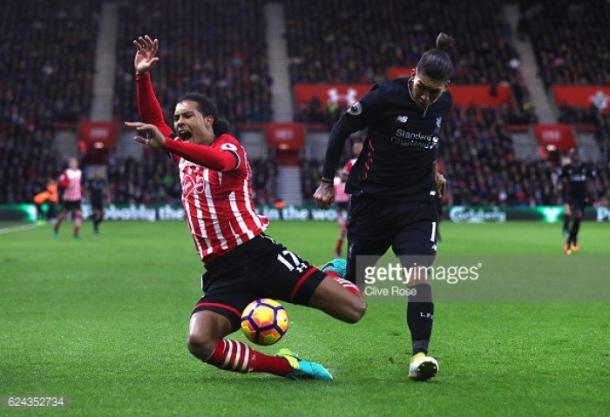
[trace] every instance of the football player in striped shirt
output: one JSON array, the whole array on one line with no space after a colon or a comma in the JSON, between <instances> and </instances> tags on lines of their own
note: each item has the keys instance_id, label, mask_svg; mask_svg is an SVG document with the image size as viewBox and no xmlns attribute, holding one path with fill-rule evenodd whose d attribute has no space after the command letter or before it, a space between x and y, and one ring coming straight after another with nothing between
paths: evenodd
<instances>
[{"instance_id":1,"label":"football player in striped shirt","mask_svg":"<svg viewBox=\"0 0 610 417\"><path fill-rule=\"evenodd\" d=\"M74 223L74 228L73 235L75 239L80 239L80 231L82 220L81 202L82 196L82 172L79 168L76 158L69 158L68 167L59 177L58 184L63 189L62 198L62 209L59 214L54 225L53 232L54 237L58 237L61 224L71 211Z\"/></svg>"},{"instance_id":2,"label":"football player in striped shirt","mask_svg":"<svg viewBox=\"0 0 610 417\"><path fill-rule=\"evenodd\" d=\"M144 123L125 123L137 132L136 141L151 148L168 152L178 165L182 189L182 203L197 252L207 269L202 278L202 288L205 294L194 307L189 325L188 346L191 353L202 361L222 369L237 372L265 372L293 379L310 379L331 380L332 376L323 366L300 358L284 349L276 356L266 355L241 342L224 338L240 328L241 311L254 299L268 297L315 308L349 324L359 321L366 311L366 304L358 288L350 282L323 272L265 234L269 220L255 212L252 196L252 174L245 150L236 138L228 133L228 124L219 117L215 104L208 97L195 93L186 94L177 101L174 113L174 131L164 122L162 110L153 89L149 71L156 61L157 41L145 36L134 41L137 50L134 63L136 71L138 108Z\"/></svg>"}]
</instances>

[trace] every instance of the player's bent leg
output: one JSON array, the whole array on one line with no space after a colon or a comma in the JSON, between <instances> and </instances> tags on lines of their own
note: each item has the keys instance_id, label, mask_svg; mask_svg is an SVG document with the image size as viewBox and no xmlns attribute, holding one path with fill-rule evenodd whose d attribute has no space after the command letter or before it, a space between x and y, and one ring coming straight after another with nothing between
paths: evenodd
<instances>
[{"instance_id":1,"label":"player's bent leg","mask_svg":"<svg viewBox=\"0 0 610 417\"><path fill-rule=\"evenodd\" d=\"M235 320L231 320L224 315L214 311L204 310L195 312L191 318L187 346L190 352L199 359L220 369L239 373L258 372L269 373L291 379L314 379L330 381L333 377L324 367L316 363L304 360L287 350L281 350L277 356L266 355L253 349L244 343L234 340L225 339L225 337L236 329Z\"/></svg>"},{"instance_id":2,"label":"player's bent leg","mask_svg":"<svg viewBox=\"0 0 610 417\"><path fill-rule=\"evenodd\" d=\"M262 254L255 261L252 267L252 282L257 296L275 298L295 304L310 306L322 310L333 317L346 322L354 323L360 320L366 310L366 306L362 298L352 293L326 274L280 244L265 235L256 240L257 250Z\"/></svg>"},{"instance_id":3,"label":"player's bent leg","mask_svg":"<svg viewBox=\"0 0 610 417\"><path fill-rule=\"evenodd\" d=\"M357 323L364 315L367 308L366 303L362 296L356 295L345 288L328 274L316 288L307 305L320 310L328 314L333 317L348 323Z\"/></svg>"},{"instance_id":4,"label":"player's bent leg","mask_svg":"<svg viewBox=\"0 0 610 417\"><path fill-rule=\"evenodd\" d=\"M218 342L233 331L231 322L227 317L212 311L204 310L193 313L189 325L189 331L187 343L188 350L195 356L203 361L207 361L213 353Z\"/></svg>"}]
</instances>

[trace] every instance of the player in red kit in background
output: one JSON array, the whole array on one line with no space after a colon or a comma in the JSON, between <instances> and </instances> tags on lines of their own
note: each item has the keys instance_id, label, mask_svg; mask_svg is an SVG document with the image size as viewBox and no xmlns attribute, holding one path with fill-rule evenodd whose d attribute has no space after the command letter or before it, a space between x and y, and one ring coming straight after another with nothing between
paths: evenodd
<instances>
[{"instance_id":1,"label":"player in red kit in background","mask_svg":"<svg viewBox=\"0 0 610 417\"><path fill-rule=\"evenodd\" d=\"M341 258L342 254L342 249L347 233L348 210L349 202L349 195L345 191L346 180L363 147L362 142L358 141L353 143L352 148L352 158L348 160L342 169L340 169L334 179L334 188L335 196L334 200L337 213L337 219L339 227L339 236L335 248L335 258Z\"/></svg>"},{"instance_id":2,"label":"player in red kit in background","mask_svg":"<svg viewBox=\"0 0 610 417\"><path fill-rule=\"evenodd\" d=\"M198 254L204 263L206 271L202 278L202 288L205 294L195 306L192 312L187 345L191 353L202 361L222 369L237 372L265 372L293 379L309 379L332 380L330 373L321 365L301 359L284 349L275 357L256 351L241 341L224 339L240 327L241 311L256 298L269 297L316 308L342 321L353 323L359 321L365 312L366 305L357 287L345 280L333 278L313 266L266 235L267 219L257 214L252 200L251 171L245 151L237 139L228 133L228 124L219 117L215 104L208 97L195 93L186 94L178 100L174 113L174 127L177 137L164 120L161 108L153 89L149 71L157 60L158 42L146 36L134 41L137 51L134 63L136 72L138 109L145 123L125 123L137 131L136 141L152 148L167 151L178 165L182 188L182 200L189 228Z\"/></svg>"},{"instance_id":3,"label":"player in red kit in background","mask_svg":"<svg viewBox=\"0 0 610 417\"><path fill-rule=\"evenodd\" d=\"M73 234L74 238L79 239L82 220L81 202L82 196L82 172L78 167L78 163L76 158L69 158L68 167L59 177L58 184L63 189L62 198L62 209L58 216L53 229L53 233L54 237L58 237L60 225L67 216L69 212L72 212L74 224L74 229Z\"/></svg>"}]
</instances>

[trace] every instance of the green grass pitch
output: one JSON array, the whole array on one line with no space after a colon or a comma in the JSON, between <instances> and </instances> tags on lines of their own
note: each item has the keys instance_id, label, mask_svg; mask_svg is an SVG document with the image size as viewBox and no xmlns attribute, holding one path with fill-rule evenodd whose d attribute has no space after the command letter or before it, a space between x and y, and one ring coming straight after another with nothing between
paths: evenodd
<instances>
[{"instance_id":1,"label":"green grass pitch","mask_svg":"<svg viewBox=\"0 0 610 417\"><path fill-rule=\"evenodd\" d=\"M437 302L431 352L440 362L439 376L429 383L415 383L406 378L410 344L406 325L404 301L370 300L368 314L357 325L346 325L310 309L289 305L290 331L278 345L261 349L269 353L286 346L304 357L321 362L334 373L335 382L287 381L270 375L229 373L198 362L186 351L185 342L190 309L200 295L199 280L202 269L184 222L154 223L115 222L102 224L102 235L93 236L89 222L84 225L82 241L72 240L69 222L63 226L59 240L52 239L49 226L0 235L0 378L1 416L331 416L601 416L610 411L610 303L601 297L597 301L565 300ZM561 250L560 226L529 223L463 225L443 223L440 254L472 256L489 255L523 256L540 255L529 279L534 282L543 275L561 275L566 261L581 266L600 263L610 255L610 225L585 222L581 229L582 251L568 258ZM268 233L309 261L320 264L331 258L336 235L335 223L274 223ZM70 397L70 406L63 409L7 409L6 396L58 396ZM603 267L596 283L610 288L610 272ZM572 273L575 284L588 272Z\"/></svg>"}]
</instances>

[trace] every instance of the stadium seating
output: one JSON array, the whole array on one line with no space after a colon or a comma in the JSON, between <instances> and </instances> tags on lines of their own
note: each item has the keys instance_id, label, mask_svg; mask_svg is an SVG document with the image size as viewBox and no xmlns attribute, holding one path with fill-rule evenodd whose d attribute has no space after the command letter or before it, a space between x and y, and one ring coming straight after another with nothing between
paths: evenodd
<instances>
[{"instance_id":1,"label":"stadium seating","mask_svg":"<svg viewBox=\"0 0 610 417\"><path fill-rule=\"evenodd\" d=\"M2 39L0 43L0 59L3 63L0 75L0 203L31 202L33 195L44 189L47 179L54 177L60 172L62 162L53 148L54 127L58 124L75 122L89 115L95 61L94 57L99 14L99 2L88 0L76 2L65 0L35 0L24 2L5 2L2 8Z\"/></svg>"},{"instance_id":2,"label":"stadium seating","mask_svg":"<svg viewBox=\"0 0 610 417\"><path fill-rule=\"evenodd\" d=\"M178 8L174 3L161 0L146 1L140 0L123 4L119 10L120 20L118 42L117 72L114 108L117 116L124 120L133 120L138 117L135 102L133 59L135 50L131 46L131 41L140 35L147 34L160 41L159 61L153 70L153 79L159 99L170 121L175 102L181 94L191 91L202 92L216 101L221 114L232 123L269 121L271 116L270 93L270 79L268 75L265 36L264 18L260 1L238 0L227 2L202 2L194 0L181 1Z\"/></svg>"},{"instance_id":3,"label":"stadium seating","mask_svg":"<svg viewBox=\"0 0 610 417\"><path fill-rule=\"evenodd\" d=\"M108 189L110 200L115 203L128 204L181 204L181 188L175 164L166 154L157 152L147 151L146 157L139 160L132 158L111 158L108 167ZM274 160L251 160L254 196L256 204L273 204L276 199L276 184L277 168Z\"/></svg>"},{"instance_id":4,"label":"stadium seating","mask_svg":"<svg viewBox=\"0 0 610 417\"><path fill-rule=\"evenodd\" d=\"M51 126L32 123L25 124L15 123L10 124L3 121L0 125L0 203L31 203L33 195L45 189L46 183L49 178L55 178L60 169L60 160L53 147L53 130Z\"/></svg>"},{"instance_id":5,"label":"stadium seating","mask_svg":"<svg viewBox=\"0 0 610 417\"><path fill-rule=\"evenodd\" d=\"M99 5L97 1L89 0L76 2L65 0L36 0L23 2L8 2L2 6L3 32L0 51L0 58L4 65L0 73L0 115L15 114L26 120L44 120L56 122L74 122L89 115L94 74L96 37L99 17Z\"/></svg>"},{"instance_id":6,"label":"stadium seating","mask_svg":"<svg viewBox=\"0 0 610 417\"><path fill-rule=\"evenodd\" d=\"M445 173L449 181L450 196L452 204L493 205L515 205L527 206L561 204L562 202L556 188L558 166L551 161L544 159L533 161L519 161L515 159L512 140L505 130L506 124L501 111L492 109L469 109L465 111L455 107L446 126L445 141L440 149L440 157L444 163ZM598 175L592 190L593 202L603 200L610 184L610 170L607 164L600 163L595 167Z\"/></svg>"},{"instance_id":7,"label":"stadium seating","mask_svg":"<svg viewBox=\"0 0 610 417\"><path fill-rule=\"evenodd\" d=\"M610 84L610 51L606 42L601 41L608 38L608 22L610 18L610 3L603 0L589 0L585 2L575 2L567 0L520 0L521 19L519 25L519 36L528 36L532 42L540 70L540 76L548 88L553 84Z\"/></svg>"},{"instance_id":8,"label":"stadium seating","mask_svg":"<svg viewBox=\"0 0 610 417\"><path fill-rule=\"evenodd\" d=\"M501 0L477 0L466 7L457 0L444 1L443 6L412 0L385 0L382 7L363 0L354 0L349 7L340 0L281 0L285 7L291 83L372 83L386 78L388 67L413 67L425 49L433 48L438 28L456 36L454 84L484 83L492 87L508 81L519 112L506 109L453 109L440 153L449 181L453 204L555 204L560 200L553 183L556 167L549 161L524 162L516 160L505 125L518 124L528 125L537 120L520 69L520 58L511 44L514 37L503 15ZM35 0L27 2L8 2L3 8L3 36L0 46L0 56L6 65L0 70L0 203L31 201L32 195L44 187L47 178L59 174L62 161L52 147L55 126L71 126L90 115L95 64L95 50L102 2L90 0L75 3L64 0ZM185 0L177 7L170 2L136 0L119 4L115 88L113 101L114 115L119 120L137 120L131 39L143 33L160 39L160 61L153 70L153 82L168 119L178 96L187 91L201 91L216 100L222 115L234 124L272 121L270 80L266 50L264 0L236 0L229 2ZM577 84L610 84L610 57L606 43L594 41L607 38L606 22L610 19L610 5L605 0L591 0L589 6L564 0L518 0L521 16L518 35L531 39L540 72L547 87L560 83ZM143 161L112 155L108 169L111 200L118 203L176 203L181 198L175 165L164 155L148 151ZM610 116L594 109L559 106L559 123L585 125L602 146L610 135ZM253 160L253 187L258 204L273 204L277 198L277 164L274 160ZM340 105L327 106L315 99L297 109L294 120L329 129L345 109ZM319 180L321 161L301 162L303 200L309 203ZM594 193L600 202L609 184L608 167L600 163ZM342 161L350 157L348 145Z\"/></svg>"},{"instance_id":9,"label":"stadium seating","mask_svg":"<svg viewBox=\"0 0 610 417\"><path fill-rule=\"evenodd\" d=\"M291 62L291 78L293 83L306 82L323 82L370 83L386 78L386 68L394 66L413 67L423 52L434 47L438 28L456 37L460 47L456 54L456 72L452 80L458 83L495 83L512 80L510 61L518 56L510 43L510 30L502 15L501 1L478 1L465 8L462 1L445 1L441 7L434 3L411 0L393 0L384 2L382 6L361 0L351 2L348 8L342 0L285 0L287 19L287 38Z\"/></svg>"}]
</instances>

